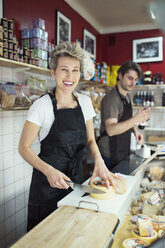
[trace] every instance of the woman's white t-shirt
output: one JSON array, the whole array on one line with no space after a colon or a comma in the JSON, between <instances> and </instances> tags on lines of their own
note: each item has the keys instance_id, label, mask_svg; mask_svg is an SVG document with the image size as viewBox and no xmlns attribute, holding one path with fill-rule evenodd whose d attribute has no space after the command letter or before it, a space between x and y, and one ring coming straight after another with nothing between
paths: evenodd
<instances>
[{"instance_id":1,"label":"woman's white t-shirt","mask_svg":"<svg viewBox=\"0 0 165 248\"><path fill-rule=\"evenodd\" d=\"M33 103L28 112L26 120L34 123L39 126L40 126L40 130L38 136L40 142L47 136L53 123L55 119L52 102L48 94L47 94L42 97L38 99ZM82 110L85 122L85 124L87 120L91 119L96 115L90 98L89 96L84 95L77 93L76 93L78 97L78 100Z\"/></svg>"}]
</instances>

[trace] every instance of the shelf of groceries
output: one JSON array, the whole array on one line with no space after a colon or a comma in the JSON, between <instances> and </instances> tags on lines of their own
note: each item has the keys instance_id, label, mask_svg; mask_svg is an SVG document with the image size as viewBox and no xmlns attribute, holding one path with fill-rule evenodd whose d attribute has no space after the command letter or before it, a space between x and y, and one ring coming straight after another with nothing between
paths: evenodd
<instances>
[{"instance_id":1,"label":"shelf of groceries","mask_svg":"<svg viewBox=\"0 0 165 248\"><path fill-rule=\"evenodd\" d=\"M21 68L21 70L28 70L35 73L39 73L41 74L50 76L50 69L47 69L37 66L25 63L12 60L3 58L0 58L0 66L1 66L13 69L17 69Z\"/></svg>"}]
</instances>

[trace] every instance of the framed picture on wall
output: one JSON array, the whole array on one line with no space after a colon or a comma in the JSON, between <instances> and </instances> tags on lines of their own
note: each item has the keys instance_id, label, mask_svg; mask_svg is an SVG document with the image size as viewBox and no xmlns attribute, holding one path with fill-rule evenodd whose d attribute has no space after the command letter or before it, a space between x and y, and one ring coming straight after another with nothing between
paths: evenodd
<instances>
[{"instance_id":1,"label":"framed picture on wall","mask_svg":"<svg viewBox=\"0 0 165 248\"><path fill-rule=\"evenodd\" d=\"M96 59L96 36L89 32L88 30L84 29L83 36L83 47L87 54L92 58Z\"/></svg>"},{"instance_id":2,"label":"framed picture on wall","mask_svg":"<svg viewBox=\"0 0 165 248\"><path fill-rule=\"evenodd\" d=\"M3 18L3 0L0 0L0 18Z\"/></svg>"},{"instance_id":3,"label":"framed picture on wall","mask_svg":"<svg viewBox=\"0 0 165 248\"><path fill-rule=\"evenodd\" d=\"M57 45L62 42L69 41L71 41L71 20L64 15L59 11L57 9L57 37L56 41Z\"/></svg>"},{"instance_id":4,"label":"framed picture on wall","mask_svg":"<svg viewBox=\"0 0 165 248\"><path fill-rule=\"evenodd\" d=\"M163 37L152 37L154 38L149 38L133 40L133 61L139 63L147 62L151 62L162 61L163 59Z\"/></svg>"}]
</instances>

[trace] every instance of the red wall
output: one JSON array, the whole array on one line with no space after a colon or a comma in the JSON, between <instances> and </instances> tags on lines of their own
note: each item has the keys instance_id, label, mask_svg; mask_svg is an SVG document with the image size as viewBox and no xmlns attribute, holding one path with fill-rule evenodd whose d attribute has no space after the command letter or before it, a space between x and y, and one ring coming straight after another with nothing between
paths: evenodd
<instances>
[{"instance_id":1,"label":"red wall","mask_svg":"<svg viewBox=\"0 0 165 248\"><path fill-rule=\"evenodd\" d=\"M15 33L20 40L20 30L24 28L31 28L33 19L37 18L41 18L45 20L46 27L46 31L48 31L48 35L49 42L56 44L56 12L57 8L60 11L72 21L72 42L78 37L83 42L83 29L85 28L97 37L97 55L96 62L106 61L109 65L121 64L126 61L132 59L132 41L135 39L149 38L152 37L163 36L163 43L164 51L163 58L165 58L165 35L159 30L151 30L145 31L129 32L110 34L102 35L97 32L89 23L76 12L63 0L47 0L49 1L42 0L38 1L30 0L26 1L20 0L4 0L4 17L10 18L14 19L15 23ZM165 78L165 60L161 62L140 63L143 71L150 70L154 73L159 72L164 72L164 80Z\"/></svg>"},{"instance_id":2,"label":"red wall","mask_svg":"<svg viewBox=\"0 0 165 248\"><path fill-rule=\"evenodd\" d=\"M110 65L119 65L128 60L132 60L133 53L132 52L132 41L138 39L149 38L154 37L163 36L163 47L164 49L163 54L163 58L165 58L165 34L163 33L159 30L149 30L145 31L127 32L122 33L110 34L102 35L101 40L101 57L103 61L105 61ZM140 63L139 64L143 71L150 70L154 73L159 72L164 72L164 75L165 73L165 60L164 60L160 62ZM165 79L165 75L164 76Z\"/></svg>"},{"instance_id":3,"label":"red wall","mask_svg":"<svg viewBox=\"0 0 165 248\"><path fill-rule=\"evenodd\" d=\"M48 38L49 42L56 44L56 11L57 9L61 12L72 21L72 41L75 41L76 38L79 38L83 43L83 30L84 28L91 32L93 35L98 36L99 34L91 25L76 12L63 0L38 0L40 1L30 0L26 1L20 0L4 0L4 17L13 19L15 24L15 33L20 41L20 30L24 28L32 28L32 23L33 19L37 18L41 18L45 20L46 31L48 32ZM97 49L97 60L100 60L100 51L101 50ZM98 40L97 48L101 47Z\"/></svg>"}]
</instances>

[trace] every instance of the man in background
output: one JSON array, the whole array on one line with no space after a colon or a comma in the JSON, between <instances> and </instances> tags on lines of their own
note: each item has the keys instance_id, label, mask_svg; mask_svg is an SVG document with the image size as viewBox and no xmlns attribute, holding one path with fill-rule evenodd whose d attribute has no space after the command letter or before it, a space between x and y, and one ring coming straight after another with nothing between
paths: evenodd
<instances>
[{"instance_id":1,"label":"man in background","mask_svg":"<svg viewBox=\"0 0 165 248\"><path fill-rule=\"evenodd\" d=\"M130 144L131 132L133 132L139 145L143 142L143 135L137 131L135 126L140 122L144 122L149 119L150 113L150 108L142 108L132 117L132 108L131 99L128 93L133 90L138 80L142 76L142 71L139 65L131 61L127 61L119 68L118 72L117 85L111 91L106 94L102 100L101 105L101 123L100 138L98 142L99 148L106 165L110 169L120 162L128 157L130 153Z\"/></svg>"}]
</instances>

